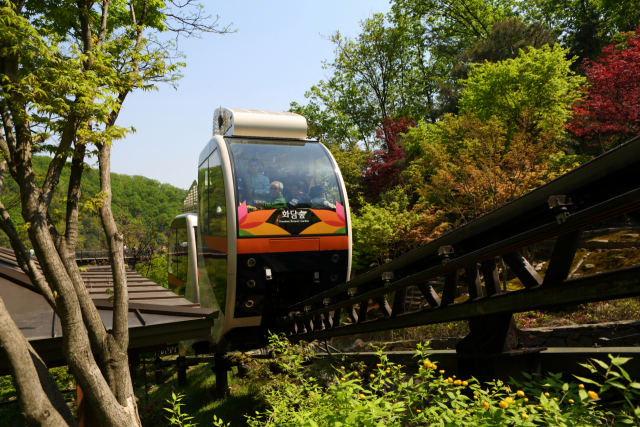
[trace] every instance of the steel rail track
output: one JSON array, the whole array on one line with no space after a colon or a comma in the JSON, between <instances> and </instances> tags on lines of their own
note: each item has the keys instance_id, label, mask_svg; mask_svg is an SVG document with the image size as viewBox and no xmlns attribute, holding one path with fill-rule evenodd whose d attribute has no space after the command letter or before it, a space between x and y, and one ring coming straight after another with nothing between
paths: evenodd
<instances>
[{"instance_id":1,"label":"steel rail track","mask_svg":"<svg viewBox=\"0 0 640 427\"><path fill-rule=\"evenodd\" d=\"M640 136L615 149L503 206L437 239L363 275L289 307L289 315L278 322L279 330L287 333L292 341L307 340L452 321L501 314L640 295L640 267L633 267L566 281L584 227L626 213L640 210ZM539 276L519 252L519 248L558 236L544 280ZM394 304L393 310L386 302L384 294L395 294L394 301L402 298L407 287L418 285L431 308L404 314L402 304ZM495 259L501 255L525 286L524 290L501 293ZM469 288L470 300L462 303L454 303L455 292L462 269ZM377 301L385 318L367 320L367 307L371 299ZM430 279L445 276L444 292L441 299L429 284ZM346 308L352 324L340 324L340 316ZM486 295L482 291L479 269L483 271ZM360 305L358 316L355 311L354 305Z\"/></svg>"}]
</instances>

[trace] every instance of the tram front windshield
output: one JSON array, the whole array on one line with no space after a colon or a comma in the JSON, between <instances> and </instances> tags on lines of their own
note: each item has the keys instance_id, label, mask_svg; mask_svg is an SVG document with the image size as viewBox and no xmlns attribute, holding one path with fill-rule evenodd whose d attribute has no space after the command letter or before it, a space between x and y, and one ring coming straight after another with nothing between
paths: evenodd
<instances>
[{"instance_id":1,"label":"tram front windshield","mask_svg":"<svg viewBox=\"0 0 640 427\"><path fill-rule=\"evenodd\" d=\"M238 208L239 236L244 237L273 235L326 234L346 234L344 202L336 172L336 167L323 146L316 142L288 142L227 139L229 144L235 170L236 200Z\"/></svg>"}]
</instances>

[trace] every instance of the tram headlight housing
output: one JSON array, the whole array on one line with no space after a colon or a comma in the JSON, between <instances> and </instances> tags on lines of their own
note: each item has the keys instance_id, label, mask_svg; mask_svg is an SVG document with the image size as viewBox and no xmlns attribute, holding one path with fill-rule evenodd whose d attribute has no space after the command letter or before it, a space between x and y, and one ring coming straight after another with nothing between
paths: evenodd
<instances>
[{"instance_id":1,"label":"tram headlight housing","mask_svg":"<svg viewBox=\"0 0 640 427\"><path fill-rule=\"evenodd\" d=\"M339 254L334 254L331 259L333 263L337 263L338 262L340 258Z\"/></svg>"},{"instance_id":2,"label":"tram headlight housing","mask_svg":"<svg viewBox=\"0 0 640 427\"><path fill-rule=\"evenodd\" d=\"M253 258L249 258L247 262L248 267L255 267L256 265L256 260Z\"/></svg>"},{"instance_id":3,"label":"tram headlight housing","mask_svg":"<svg viewBox=\"0 0 640 427\"><path fill-rule=\"evenodd\" d=\"M250 280L247 282L247 286L250 288L252 288L256 286L256 284L255 280Z\"/></svg>"}]
</instances>

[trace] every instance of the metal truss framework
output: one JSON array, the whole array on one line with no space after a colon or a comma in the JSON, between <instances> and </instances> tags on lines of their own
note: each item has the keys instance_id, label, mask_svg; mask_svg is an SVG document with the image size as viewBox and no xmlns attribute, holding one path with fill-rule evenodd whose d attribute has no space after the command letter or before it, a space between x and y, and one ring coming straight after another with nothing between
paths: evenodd
<instances>
[{"instance_id":1,"label":"metal truss framework","mask_svg":"<svg viewBox=\"0 0 640 427\"><path fill-rule=\"evenodd\" d=\"M640 295L640 265L579 278L567 280L584 227L627 213L640 220L640 137L636 137L625 144L589 162L511 202L437 239L350 281L289 307L289 315L278 322L279 331L286 333L291 341L323 339L331 337L469 319L471 332L457 347L458 353L483 355L505 351L505 341L514 328L512 313ZM521 254L521 248L551 238L557 238L544 279L540 276ZM526 288L504 294L500 287L496 257L501 257ZM403 300L408 286L418 286L430 307L405 314ZM458 303L454 301L462 270L468 287L469 300ZM367 319L367 310L371 301L376 301L385 318ZM441 276L445 277L442 298L435 292L429 281ZM344 309L351 322L339 324ZM393 294L393 307L387 301L387 294Z\"/></svg>"}]
</instances>

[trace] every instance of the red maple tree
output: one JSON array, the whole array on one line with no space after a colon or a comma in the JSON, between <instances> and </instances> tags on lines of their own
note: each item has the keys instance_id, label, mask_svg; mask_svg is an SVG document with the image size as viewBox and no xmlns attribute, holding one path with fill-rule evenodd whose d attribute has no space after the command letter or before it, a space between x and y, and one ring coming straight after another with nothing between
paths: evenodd
<instances>
[{"instance_id":1,"label":"red maple tree","mask_svg":"<svg viewBox=\"0 0 640 427\"><path fill-rule=\"evenodd\" d=\"M407 132L409 128L415 126L416 122L408 117L402 117L396 118L386 117L383 121L381 127L376 128L376 138L382 142L382 149L375 151L366 164L366 169L362 176L368 198L375 199L383 192L391 189L401 184L405 184L405 179L402 172L406 166L406 153L401 143L401 135Z\"/></svg>"},{"instance_id":2,"label":"red maple tree","mask_svg":"<svg viewBox=\"0 0 640 427\"><path fill-rule=\"evenodd\" d=\"M588 81L588 85L585 100L573 105L573 121L566 125L567 129L577 136L585 139L591 147L600 146L603 151L616 145L630 137L640 134L640 28L634 33L626 33L627 39L624 43L614 43L604 48L601 56L597 61L585 60L582 66L584 70Z\"/></svg>"}]
</instances>

